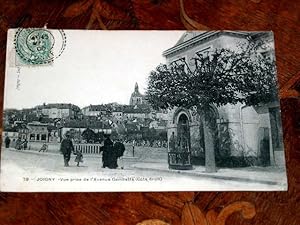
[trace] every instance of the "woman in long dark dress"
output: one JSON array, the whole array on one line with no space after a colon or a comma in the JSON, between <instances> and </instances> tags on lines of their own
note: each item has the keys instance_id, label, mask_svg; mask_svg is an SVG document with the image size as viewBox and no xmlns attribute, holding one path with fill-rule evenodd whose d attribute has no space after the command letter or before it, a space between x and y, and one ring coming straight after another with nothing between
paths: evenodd
<instances>
[{"instance_id":1,"label":"woman in long dark dress","mask_svg":"<svg viewBox=\"0 0 300 225\"><path fill-rule=\"evenodd\" d=\"M102 159L103 163L103 168L107 168L106 167L111 168L115 168L118 167L114 164L116 164L115 160L116 162L113 146L113 142L111 141L109 136L106 136L106 139L104 140L103 153Z\"/></svg>"},{"instance_id":2,"label":"woman in long dark dress","mask_svg":"<svg viewBox=\"0 0 300 225\"><path fill-rule=\"evenodd\" d=\"M115 164L116 162L116 168L118 167L118 163L117 165L118 158L120 158L124 155L125 149L125 147L123 143L119 140L117 140L114 144L114 152L116 155ZM121 169L125 168L124 167L124 163L122 159L121 161Z\"/></svg>"},{"instance_id":3,"label":"woman in long dark dress","mask_svg":"<svg viewBox=\"0 0 300 225\"><path fill-rule=\"evenodd\" d=\"M11 140L10 139L7 135L5 138L5 147L8 148L9 148Z\"/></svg>"}]
</instances>

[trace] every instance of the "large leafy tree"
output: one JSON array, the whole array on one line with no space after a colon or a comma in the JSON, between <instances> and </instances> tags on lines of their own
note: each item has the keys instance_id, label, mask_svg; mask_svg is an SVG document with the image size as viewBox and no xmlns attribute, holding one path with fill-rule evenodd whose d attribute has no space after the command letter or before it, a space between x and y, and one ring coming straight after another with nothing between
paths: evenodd
<instances>
[{"instance_id":1,"label":"large leafy tree","mask_svg":"<svg viewBox=\"0 0 300 225\"><path fill-rule=\"evenodd\" d=\"M82 134L82 138L88 142L86 143L94 143L96 139L96 135L94 131L92 129L88 128L84 130Z\"/></svg>"},{"instance_id":2,"label":"large leafy tree","mask_svg":"<svg viewBox=\"0 0 300 225\"><path fill-rule=\"evenodd\" d=\"M206 151L205 158L206 169L209 173L216 171L215 163L214 142L212 127L215 122L211 112L212 105L219 107L228 104L232 104L243 103L247 105L257 105L273 101L277 99L277 84L275 66L274 60L270 57L265 57L256 51L262 45L254 44L250 40L248 46L240 46L236 52L229 49L216 49L207 55L196 54L189 63L182 59L175 61L168 65L164 64L159 65L149 76L147 92L148 99L154 108L169 109L175 107L196 108L201 115L204 132L204 139Z\"/></svg>"}]
</instances>

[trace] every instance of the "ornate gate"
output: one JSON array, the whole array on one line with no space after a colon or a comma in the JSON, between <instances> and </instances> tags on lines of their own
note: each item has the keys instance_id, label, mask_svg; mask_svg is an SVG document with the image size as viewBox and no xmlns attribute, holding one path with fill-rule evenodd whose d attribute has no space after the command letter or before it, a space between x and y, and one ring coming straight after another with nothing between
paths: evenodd
<instances>
[{"instance_id":1,"label":"ornate gate","mask_svg":"<svg viewBox=\"0 0 300 225\"><path fill-rule=\"evenodd\" d=\"M177 137L176 139L174 132L172 135L170 142L170 150L168 153L168 160L169 168L174 169L179 169L183 170L192 169L191 159L190 142L190 130L188 117L184 113L179 116L177 126Z\"/></svg>"}]
</instances>

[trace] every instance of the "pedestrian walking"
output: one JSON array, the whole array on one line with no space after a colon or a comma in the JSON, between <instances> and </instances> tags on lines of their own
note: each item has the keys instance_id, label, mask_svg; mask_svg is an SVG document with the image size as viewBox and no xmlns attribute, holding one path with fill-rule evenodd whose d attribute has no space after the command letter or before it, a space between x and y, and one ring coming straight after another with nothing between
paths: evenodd
<instances>
[{"instance_id":1,"label":"pedestrian walking","mask_svg":"<svg viewBox=\"0 0 300 225\"><path fill-rule=\"evenodd\" d=\"M121 169L125 168L124 167L123 156L125 151L125 147L123 143L119 140L117 140L114 144L114 150L116 154L117 159L119 158L121 162ZM118 165L117 166L118 168Z\"/></svg>"},{"instance_id":2,"label":"pedestrian walking","mask_svg":"<svg viewBox=\"0 0 300 225\"><path fill-rule=\"evenodd\" d=\"M11 140L10 139L7 135L5 138L5 148L9 148Z\"/></svg>"},{"instance_id":3,"label":"pedestrian walking","mask_svg":"<svg viewBox=\"0 0 300 225\"><path fill-rule=\"evenodd\" d=\"M134 158L135 150L135 140L133 140L132 143L132 150L133 156Z\"/></svg>"},{"instance_id":4,"label":"pedestrian walking","mask_svg":"<svg viewBox=\"0 0 300 225\"><path fill-rule=\"evenodd\" d=\"M103 164L103 168L109 167L110 169L117 168L117 159L116 154L113 147L113 143L110 138L109 135L106 135L106 139L104 141L104 145L101 149L102 152L103 150L102 160Z\"/></svg>"},{"instance_id":5,"label":"pedestrian walking","mask_svg":"<svg viewBox=\"0 0 300 225\"><path fill-rule=\"evenodd\" d=\"M23 147L25 151L26 150L28 145L28 142L26 138L23 143Z\"/></svg>"},{"instance_id":6,"label":"pedestrian walking","mask_svg":"<svg viewBox=\"0 0 300 225\"><path fill-rule=\"evenodd\" d=\"M17 141L16 139L16 144L15 148L18 150L21 150L22 146L22 142L20 137L18 137Z\"/></svg>"},{"instance_id":7,"label":"pedestrian walking","mask_svg":"<svg viewBox=\"0 0 300 225\"><path fill-rule=\"evenodd\" d=\"M83 162L83 155L81 151L77 150L76 150L74 154L76 155L75 162L77 162L77 167L79 167L80 162Z\"/></svg>"},{"instance_id":8,"label":"pedestrian walking","mask_svg":"<svg viewBox=\"0 0 300 225\"><path fill-rule=\"evenodd\" d=\"M67 167L69 166L70 157L72 152L74 152L74 147L70 136L67 132L66 137L61 143L60 150L63 155L64 161L64 166Z\"/></svg>"}]
</instances>

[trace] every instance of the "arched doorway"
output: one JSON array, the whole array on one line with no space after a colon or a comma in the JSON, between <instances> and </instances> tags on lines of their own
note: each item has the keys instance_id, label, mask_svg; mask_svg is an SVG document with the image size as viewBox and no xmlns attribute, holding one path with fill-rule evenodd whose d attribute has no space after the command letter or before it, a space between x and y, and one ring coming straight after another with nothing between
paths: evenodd
<instances>
[{"instance_id":1,"label":"arched doorway","mask_svg":"<svg viewBox=\"0 0 300 225\"><path fill-rule=\"evenodd\" d=\"M176 132L173 132L170 139L169 143L169 147L168 158L169 168L174 169L192 169L191 159L190 142L190 124L188 115L183 111L180 112L176 114L175 113L176 128Z\"/></svg>"},{"instance_id":2,"label":"arched doorway","mask_svg":"<svg viewBox=\"0 0 300 225\"><path fill-rule=\"evenodd\" d=\"M190 152L190 131L188 117L184 113L180 115L178 119L177 129L178 145L180 152Z\"/></svg>"}]
</instances>

